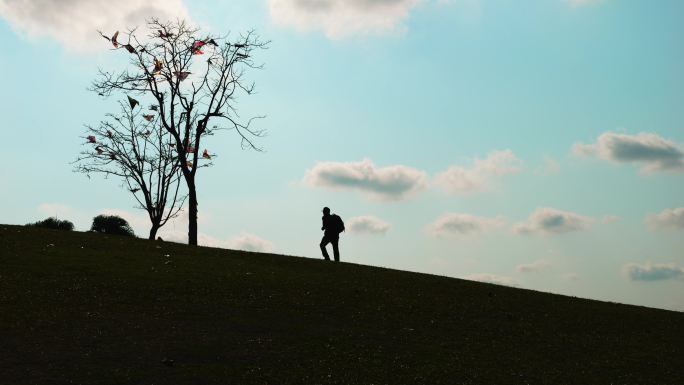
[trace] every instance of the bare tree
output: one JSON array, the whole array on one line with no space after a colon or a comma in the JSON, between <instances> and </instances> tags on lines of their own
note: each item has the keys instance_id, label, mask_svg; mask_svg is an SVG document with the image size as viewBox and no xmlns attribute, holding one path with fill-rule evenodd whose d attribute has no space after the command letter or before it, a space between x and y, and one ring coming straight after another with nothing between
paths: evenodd
<instances>
[{"instance_id":1,"label":"bare tree","mask_svg":"<svg viewBox=\"0 0 684 385\"><path fill-rule=\"evenodd\" d=\"M169 219L176 217L183 205L186 195L179 195L182 176L174 143L170 134L161 127L160 117L153 113L144 113L135 99L128 97L128 105L119 102L122 111L121 115L107 114L107 119L100 122L97 127L87 126L85 149L76 161L76 171L84 173L89 176L92 172L122 178L124 187L130 191L142 209L146 210L151 223L149 239L155 239L157 231L167 223Z\"/></svg>"},{"instance_id":2,"label":"bare tree","mask_svg":"<svg viewBox=\"0 0 684 385\"><path fill-rule=\"evenodd\" d=\"M266 47L267 42L263 42L251 31L231 41L228 37L206 35L200 36L200 31L182 21L164 23L152 18L147 25L149 32L146 36L138 36L136 29L132 29L122 34L126 41L119 41L119 31L110 37L100 34L112 44L114 50L126 53L131 59L131 68L117 72L100 71L99 77L93 84L92 89L102 96L109 96L114 92L135 93L150 98L159 117L162 126L171 136L177 152L180 168L188 190L188 242L192 245L197 245L197 209L198 205L196 175L199 166L197 161L207 152L199 153L203 139L219 130L233 130L239 135L243 147L261 151L253 142L254 138L263 136L264 131L252 128L252 123L257 117L241 121L236 109L236 98L240 93L253 94L255 84L246 82L244 76L247 69L262 68L252 60L253 51Z\"/></svg>"}]
</instances>

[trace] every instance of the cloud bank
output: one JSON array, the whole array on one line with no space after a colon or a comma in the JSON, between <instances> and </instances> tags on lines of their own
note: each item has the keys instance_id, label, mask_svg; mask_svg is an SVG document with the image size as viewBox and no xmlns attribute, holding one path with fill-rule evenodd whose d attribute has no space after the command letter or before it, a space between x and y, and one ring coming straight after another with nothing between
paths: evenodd
<instances>
[{"instance_id":1,"label":"cloud bank","mask_svg":"<svg viewBox=\"0 0 684 385\"><path fill-rule=\"evenodd\" d=\"M97 33L98 29L110 34L117 30L144 25L146 18L156 17L161 20L190 19L182 0L119 0L115 1L103 0L79 0L57 1L31 0L0 0L0 17L6 20L13 30L32 39L46 37L55 40L70 51L86 51L105 48L104 41Z\"/></svg>"},{"instance_id":2,"label":"cloud bank","mask_svg":"<svg viewBox=\"0 0 684 385\"><path fill-rule=\"evenodd\" d=\"M44 203L37 206L37 211L42 215L49 217L56 217L60 219L69 219L69 217L75 214L75 210L69 206L59 203Z\"/></svg>"},{"instance_id":3,"label":"cloud bank","mask_svg":"<svg viewBox=\"0 0 684 385\"><path fill-rule=\"evenodd\" d=\"M378 218L371 216L361 216L357 217L353 217L347 221L346 228L351 232L361 234L367 234L378 235L385 234L389 230L391 226L384 221Z\"/></svg>"},{"instance_id":4,"label":"cloud bank","mask_svg":"<svg viewBox=\"0 0 684 385\"><path fill-rule=\"evenodd\" d=\"M458 235L476 235L485 233L503 225L504 222L502 218L493 218L479 217L468 214L458 213L447 213L440 217L428 227L428 232L435 237L444 237Z\"/></svg>"},{"instance_id":5,"label":"cloud bank","mask_svg":"<svg viewBox=\"0 0 684 385\"><path fill-rule=\"evenodd\" d=\"M652 264L648 263L643 265L634 263L629 263L624 266L624 270L630 280L635 281L657 281L675 279L680 279L684 278L684 268L680 267L673 263L671 264Z\"/></svg>"},{"instance_id":6,"label":"cloud bank","mask_svg":"<svg viewBox=\"0 0 684 385\"><path fill-rule=\"evenodd\" d=\"M651 228L658 229L665 229L684 230L684 207L666 209L661 212L657 214L651 215L647 217L646 222Z\"/></svg>"},{"instance_id":7,"label":"cloud bank","mask_svg":"<svg viewBox=\"0 0 684 385\"><path fill-rule=\"evenodd\" d=\"M490 181L494 177L515 174L520 171L520 161L511 150L504 150L490 153L486 159L475 159L472 166L468 167L454 165L449 168L435 177L435 184L447 192L453 194L469 193L486 190Z\"/></svg>"},{"instance_id":8,"label":"cloud bank","mask_svg":"<svg viewBox=\"0 0 684 385\"><path fill-rule=\"evenodd\" d=\"M425 188L426 182L426 174L415 169L399 165L380 168L375 166L370 160L366 159L358 162L319 162L312 169L307 171L303 181L309 186L345 190L355 190L363 193L372 199L381 200L399 200L409 198Z\"/></svg>"},{"instance_id":9,"label":"cloud bank","mask_svg":"<svg viewBox=\"0 0 684 385\"><path fill-rule=\"evenodd\" d=\"M552 235L584 230L589 228L593 222L592 218L587 217L571 212L567 212L552 208L539 208L529 216L527 221L516 224L513 228L514 233L526 235Z\"/></svg>"},{"instance_id":10,"label":"cloud bank","mask_svg":"<svg viewBox=\"0 0 684 385\"><path fill-rule=\"evenodd\" d=\"M384 34L391 33L401 29L402 22L407 18L411 10L423 0L268 0L268 7L271 18L276 24L294 28L301 31L320 31L327 37L333 39L339 39L355 35Z\"/></svg>"},{"instance_id":11,"label":"cloud bank","mask_svg":"<svg viewBox=\"0 0 684 385\"><path fill-rule=\"evenodd\" d=\"M519 286L516 280L510 277L484 273L479 274L474 274L464 277L464 279L469 280L477 281L481 282L507 286Z\"/></svg>"},{"instance_id":12,"label":"cloud bank","mask_svg":"<svg viewBox=\"0 0 684 385\"><path fill-rule=\"evenodd\" d=\"M257 252L269 252L273 251L273 244L269 241L252 234L244 232L230 239L226 240L219 239L200 232L198 235L198 244L202 246L229 249ZM181 243L187 243L188 238L186 231L171 230L167 231L160 230L161 237L166 241Z\"/></svg>"},{"instance_id":13,"label":"cloud bank","mask_svg":"<svg viewBox=\"0 0 684 385\"><path fill-rule=\"evenodd\" d=\"M242 233L237 236L227 241L226 244L227 247L232 249L256 252L271 252L273 249L273 245L271 242L257 236L253 234L247 233Z\"/></svg>"},{"instance_id":14,"label":"cloud bank","mask_svg":"<svg viewBox=\"0 0 684 385\"><path fill-rule=\"evenodd\" d=\"M572 154L583 157L594 157L615 163L628 163L640 165L643 173L666 172L684 172L684 147L652 133L642 133L635 135L620 134L611 132L606 132L598 137L597 142L590 144L576 143L572 148Z\"/></svg>"}]
</instances>

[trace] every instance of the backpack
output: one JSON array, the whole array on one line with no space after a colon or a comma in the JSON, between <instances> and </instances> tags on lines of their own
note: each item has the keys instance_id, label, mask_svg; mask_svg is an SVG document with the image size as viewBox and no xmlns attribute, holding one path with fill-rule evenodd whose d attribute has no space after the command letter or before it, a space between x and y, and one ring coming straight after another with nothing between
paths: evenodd
<instances>
[{"instance_id":1,"label":"backpack","mask_svg":"<svg viewBox=\"0 0 684 385\"><path fill-rule=\"evenodd\" d=\"M335 232L340 233L345 231L345 226L343 221L340 216L336 214L332 214L331 216L331 220L332 228Z\"/></svg>"}]
</instances>

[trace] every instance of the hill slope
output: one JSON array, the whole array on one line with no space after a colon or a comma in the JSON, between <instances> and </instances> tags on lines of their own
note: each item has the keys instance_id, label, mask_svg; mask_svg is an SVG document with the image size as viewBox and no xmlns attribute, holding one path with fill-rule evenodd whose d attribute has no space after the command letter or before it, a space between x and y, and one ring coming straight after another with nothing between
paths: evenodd
<instances>
[{"instance_id":1,"label":"hill slope","mask_svg":"<svg viewBox=\"0 0 684 385\"><path fill-rule=\"evenodd\" d=\"M354 265L327 263L317 260L207 248L192 248L183 245L85 233L73 233L0 225L0 384L348 384L684 384L684 313L592 301L455 279Z\"/></svg>"}]
</instances>

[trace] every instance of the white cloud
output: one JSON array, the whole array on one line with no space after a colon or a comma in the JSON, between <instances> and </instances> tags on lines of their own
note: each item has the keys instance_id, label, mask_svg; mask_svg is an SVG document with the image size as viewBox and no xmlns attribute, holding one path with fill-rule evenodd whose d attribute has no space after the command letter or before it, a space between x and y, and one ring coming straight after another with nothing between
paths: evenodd
<instances>
[{"instance_id":1,"label":"white cloud","mask_svg":"<svg viewBox=\"0 0 684 385\"><path fill-rule=\"evenodd\" d=\"M237 236L227 241L227 246L232 249L243 250L247 251L260 252L271 252L273 249L273 244L269 241L259 237L253 234L243 232Z\"/></svg>"},{"instance_id":2,"label":"white cloud","mask_svg":"<svg viewBox=\"0 0 684 385\"><path fill-rule=\"evenodd\" d=\"M389 230L391 226L384 221L378 218L371 216L360 216L358 217L353 217L347 221L346 228L350 231L355 233L366 234L385 234Z\"/></svg>"},{"instance_id":3,"label":"white cloud","mask_svg":"<svg viewBox=\"0 0 684 385\"><path fill-rule=\"evenodd\" d=\"M620 217L615 215L605 215L601 220L602 223L605 224L611 224L616 222L620 220Z\"/></svg>"},{"instance_id":4,"label":"white cloud","mask_svg":"<svg viewBox=\"0 0 684 385\"><path fill-rule=\"evenodd\" d=\"M435 237L440 237L458 235L476 235L488 232L504 224L504 220L500 217L492 218L474 216L469 214L457 213L447 213L440 217L428 227L428 232Z\"/></svg>"},{"instance_id":5,"label":"white cloud","mask_svg":"<svg viewBox=\"0 0 684 385\"><path fill-rule=\"evenodd\" d=\"M15 31L25 35L32 39L36 38L47 37L55 40L68 49L74 51L84 51L106 47L106 42L97 34L98 29L110 34L117 30L125 31L129 27L143 26L147 18L156 17L161 20L190 19L182 0L119 0L115 1L105 0L68 0L56 1L34 0L0 0L0 15Z\"/></svg>"},{"instance_id":6,"label":"white cloud","mask_svg":"<svg viewBox=\"0 0 684 385\"><path fill-rule=\"evenodd\" d=\"M526 264L521 264L516 267L516 271L519 273L532 273L541 272L547 270L551 267L551 263L546 260L542 259Z\"/></svg>"},{"instance_id":7,"label":"white cloud","mask_svg":"<svg viewBox=\"0 0 684 385\"><path fill-rule=\"evenodd\" d=\"M43 215L47 217L56 217L60 219L69 219L70 216L77 214L74 209L66 205L58 203L45 203L39 205L37 209L40 215Z\"/></svg>"},{"instance_id":8,"label":"white cloud","mask_svg":"<svg viewBox=\"0 0 684 385\"><path fill-rule=\"evenodd\" d=\"M680 279L684 278L684 269L673 263L669 264L655 264L647 263L645 264L629 263L622 268L630 280L637 281L655 281L673 279Z\"/></svg>"},{"instance_id":9,"label":"white cloud","mask_svg":"<svg viewBox=\"0 0 684 385\"><path fill-rule=\"evenodd\" d=\"M435 177L435 184L451 194L465 193L469 193L486 190L492 177L497 177L512 174L517 174L520 170L520 161L511 150L504 150L490 153L486 159L475 159L472 166L468 167L454 165L449 168Z\"/></svg>"},{"instance_id":10,"label":"white cloud","mask_svg":"<svg viewBox=\"0 0 684 385\"><path fill-rule=\"evenodd\" d=\"M563 279L567 281L578 281L579 279L579 275L573 272L568 272L570 273L566 273L563 275Z\"/></svg>"},{"instance_id":11,"label":"white cloud","mask_svg":"<svg viewBox=\"0 0 684 385\"><path fill-rule=\"evenodd\" d=\"M322 31L328 38L338 39L354 35L379 34L385 34L397 31L412 9L423 0L268 0L269 13L273 21L277 24L303 31Z\"/></svg>"},{"instance_id":12,"label":"white cloud","mask_svg":"<svg viewBox=\"0 0 684 385\"><path fill-rule=\"evenodd\" d=\"M572 154L579 157L591 157L596 155L597 151L597 147L593 144L575 143L571 149Z\"/></svg>"},{"instance_id":13,"label":"white cloud","mask_svg":"<svg viewBox=\"0 0 684 385\"><path fill-rule=\"evenodd\" d=\"M269 241L252 234L244 232L234 237L227 240L219 239L200 232L198 234L198 243L200 246L259 252L271 252L273 249L273 244ZM187 232L177 230L163 231L163 228L160 232L162 238L166 241L181 243L187 243Z\"/></svg>"},{"instance_id":14,"label":"white cloud","mask_svg":"<svg viewBox=\"0 0 684 385\"><path fill-rule=\"evenodd\" d=\"M661 212L657 214L651 215L647 217L646 222L651 228L658 229L658 228L667 229L684 230L684 207L666 209Z\"/></svg>"},{"instance_id":15,"label":"white cloud","mask_svg":"<svg viewBox=\"0 0 684 385\"><path fill-rule=\"evenodd\" d=\"M186 244L188 241L187 224L186 222L185 226L179 226L185 230L172 229L165 227L159 230L158 235L165 241ZM200 232L197 233L198 245L209 247L226 248L226 241L222 241Z\"/></svg>"},{"instance_id":16,"label":"white cloud","mask_svg":"<svg viewBox=\"0 0 684 385\"><path fill-rule=\"evenodd\" d=\"M512 277L495 275L486 273L482 273L478 274L473 274L462 278L470 280L494 284L508 286L518 286L518 282L514 279Z\"/></svg>"},{"instance_id":17,"label":"white cloud","mask_svg":"<svg viewBox=\"0 0 684 385\"><path fill-rule=\"evenodd\" d=\"M372 199L383 200L398 200L408 198L425 188L426 176L424 172L411 168L399 165L380 168L376 167L370 160L366 159L358 162L319 162L312 169L307 171L303 181L310 186L337 189L357 190L364 193Z\"/></svg>"},{"instance_id":18,"label":"white cloud","mask_svg":"<svg viewBox=\"0 0 684 385\"><path fill-rule=\"evenodd\" d=\"M645 173L662 172L684 172L684 147L671 141L651 133L640 133L636 135L630 135L607 132L600 135L595 143L591 144L576 143L572 148L572 154L583 157L594 157L615 163L633 163L641 166L641 171Z\"/></svg>"},{"instance_id":19,"label":"white cloud","mask_svg":"<svg viewBox=\"0 0 684 385\"><path fill-rule=\"evenodd\" d=\"M594 219L571 212L563 211L552 208L539 208L530 215L527 221L514 225L513 231L518 234L524 234L528 235L539 234L559 234L588 229L591 225Z\"/></svg>"}]
</instances>

